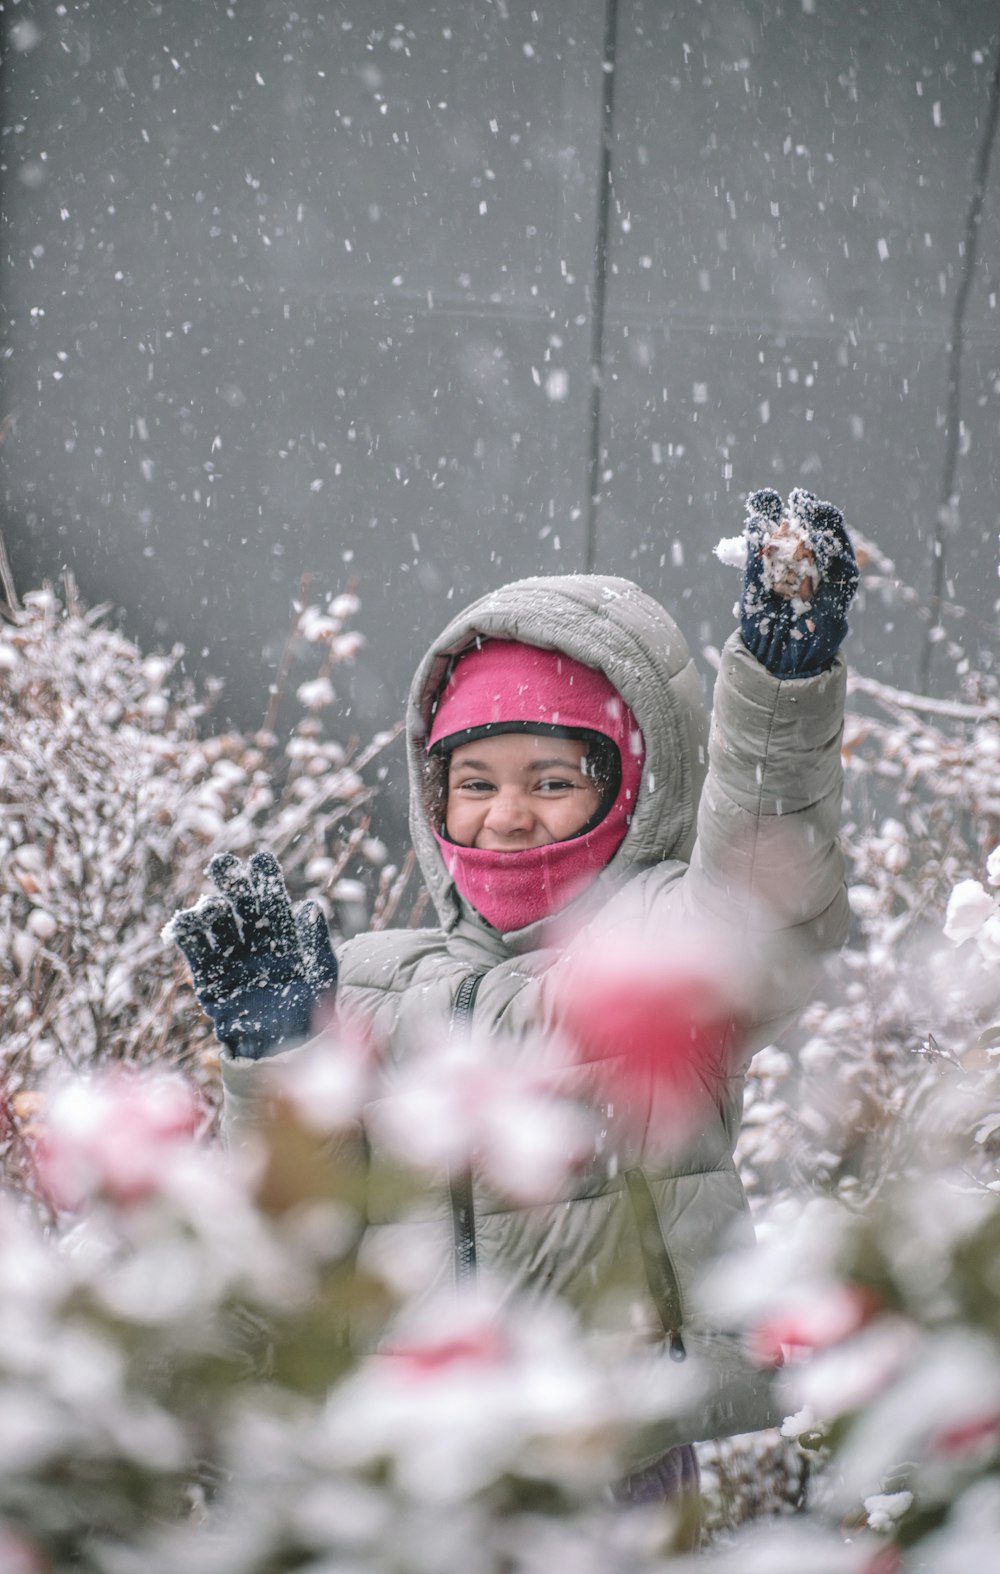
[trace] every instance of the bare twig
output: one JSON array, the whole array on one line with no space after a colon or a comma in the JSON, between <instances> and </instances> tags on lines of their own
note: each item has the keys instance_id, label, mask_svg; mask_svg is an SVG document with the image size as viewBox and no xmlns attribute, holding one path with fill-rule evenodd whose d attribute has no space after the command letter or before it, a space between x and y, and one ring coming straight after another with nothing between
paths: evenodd
<instances>
[{"instance_id":1,"label":"bare twig","mask_svg":"<svg viewBox=\"0 0 1000 1574\"><path fill-rule=\"evenodd\" d=\"M937 699L899 689L862 676L852 670L848 675L848 692L867 695L894 713L908 712L939 717L947 720L980 722L991 719L1000 720L1000 708L996 705L978 705L951 700Z\"/></svg>"},{"instance_id":2,"label":"bare twig","mask_svg":"<svg viewBox=\"0 0 1000 1574\"><path fill-rule=\"evenodd\" d=\"M68 566L63 572L63 582L65 594L65 603L67 614L72 617L80 616L81 606L78 587L75 575Z\"/></svg>"},{"instance_id":3,"label":"bare twig","mask_svg":"<svg viewBox=\"0 0 1000 1574\"><path fill-rule=\"evenodd\" d=\"M887 591L902 604L911 608L929 624L939 623L946 617L973 625L982 637L996 640L998 632L996 622L980 616L965 606L953 600L936 596L925 597L914 587L900 577L895 562L870 538L866 536L852 523L850 529L852 540L859 553L859 565L862 570L862 586L867 591Z\"/></svg>"},{"instance_id":4,"label":"bare twig","mask_svg":"<svg viewBox=\"0 0 1000 1574\"><path fill-rule=\"evenodd\" d=\"M378 735L355 757L349 756L341 769L331 775L318 778L313 792L299 800L283 819L280 834L276 837L273 849L279 857L283 855L297 835L301 833L312 818L326 811L326 804L333 804L327 823L334 824L368 802L374 795L374 789L358 791L349 797L341 797L347 778L357 775L397 738L402 730L402 722L388 731Z\"/></svg>"},{"instance_id":5,"label":"bare twig","mask_svg":"<svg viewBox=\"0 0 1000 1574\"><path fill-rule=\"evenodd\" d=\"M407 851L400 869L393 880L380 893L374 910L370 927L373 931L385 929L391 925L397 914L403 895L416 867L416 855L412 848Z\"/></svg>"},{"instance_id":6,"label":"bare twig","mask_svg":"<svg viewBox=\"0 0 1000 1574\"><path fill-rule=\"evenodd\" d=\"M408 928L413 929L419 928L430 903L430 896L426 886L421 886L415 898L408 920Z\"/></svg>"},{"instance_id":7,"label":"bare twig","mask_svg":"<svg viewBox=\"0 0 1000 1574\"><path fill-rule=\"evenodd\" d=\"M300 609L290 629L283 648L275 681L271 687L268 708L261 725L261 731L267 734L273 733L291 665L296 637L300 626L301 610L305 605L312 576L308 571L302 575L299 591Z\"/></svg>"}]
</instances>

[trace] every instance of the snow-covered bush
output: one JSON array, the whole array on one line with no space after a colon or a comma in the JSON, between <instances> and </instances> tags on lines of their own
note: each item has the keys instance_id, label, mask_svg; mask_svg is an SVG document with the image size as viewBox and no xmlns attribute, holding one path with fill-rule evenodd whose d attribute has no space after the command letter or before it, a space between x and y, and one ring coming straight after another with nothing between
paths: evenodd
<instances>
[{"instance_id":1,"label":"snow-covered bush","mask_svg":"<svg viewBox=\"0 0 1000 1574\"><path fill-rule=\"evenodd\" d=\"M1000 1064L992 1057L983 1063L937 1062L934 1080L897 1135L894 1168L863 1207L842 1198L787 1199L762 1214L764 1244L750 1266L730 1259L714 1289L763 1353L784 1353L785 1435L821 1463L808 1499L814 1539L813 1567L858 1569L870 1574L940 1573L990 1566L1000 1532L1000 1282L995 1271L1000 1240ZM780 1530L756 1543L762 1566L783 1567L786 1531Z\"/></svg>"},{"instance_id":2,"label":"snow-covered bush","mask_svg":"<svg viewBox=\"0 0 1000 1574\"><path fill-rule=\"evenodd\" d=\"M906 693L849 669L849 702L844 738L846 797L843 840L853 916L852 935L789 1043L760 1051L750 1067L743 1131L736 1156L754 1208L761 1209L776 1197L832 1196L863 1210L911 1164L913 1140L939 1096L942 1081L962 1070L992 1088L990 1046L1000 1040L1000 978L995 943L1000 923L992 890L1000 873L1000 685L993 669L974 670L958 647L948 647L956 669L956 694L944 699ZM793 1440L782 1449L770 1435L753 1446L702 1448L713 1522L722 1527L803 1501L801 1474L810 1475L815 1461L803 1460ZM892 563L869 542L859 542L863 597L882 596L894 609L919 603L914 591L899 582ZM966 1167L982 1177L995 1149L987 1114L967 1141ZM757 1471L742 1468L747 1451L757 1460Z\"/></svg>"},{"instance_id":3,"label":"snow-covered bush","mask_svg":"<svg viewBox=\"0 0 1000 1574\"><path fill-rule=\"evenodd\" d=\"M90 1570L99 1574L279 1574L306 1569L535 1572L550 1566L655 1574L678 1527L664 1516L616 1512L608 1492L635 1431L669 1413L676 1366L622 1355L614 1341L595 1344L562 1307L520 1300L485 1282L466 1295L415 1299L406 1252L370 1250L365 1228L367 1171L349 1133L367 1093L365 1056L356 1046L330 1043L290 1070L266 1068L273 1100L253 1147L230 1157L198 1138L204 1116L186 1078L129 1068L57 1079L48 1090L44 1130L32 1144L39 1185L54 1202L56 1225L45 1234L7 1199L0 1200L0 1545L5 1568ZM407 1151L396 1175L383 1170L381 1191L402 1218L427 1184ZM512 1076L508 1093L522 1110L546 1102L530 1077L517 1098Z\"/></svg>"},{"instance_id":4,"label":"snow-covered bush","mask_svg":"<svg viewBox=\"0 0 1000 1574\"><path fill-rule=\"evenodd\" d=\"M1000 1536L1000 1281L995 1270L1000 1239L1000 979L996 941L1000 920L1000 848L991 847L983 881L966 876L921 916L901 906L911 925L922 916L927 931L914 954L871 951L871 1004L892 985L898 992L890 1018L817 1004L810 1015L838 1038L836 1063L819 1059L808 1043L805 1070L795 1078L790 1056L772 1049L761 1056L753 1076L749 1145L770 1164L778 1200L757 1195L762 1253L745 1265L730 1259L713 1290L764 1358L783 1358L786 1421L782 1431L704 1450L710 1510L717 1527L797 1511L797 1521L742 1529L730 1554L719 1550L701 1566L713 1571L810 1567L870 1574L949 1574L991 1564ZM734 1479L725 1466L742 1452L753 1465ZM936 1007L942 1041L927 1026ZM806 1180L808 1155L820 1173Z\"/></svg>"},{"instance_id":5,"label":"snow-covered bush","mask_svg":"<svg viewBox=\"0 0 1000 1574\"><path fill-rule=\"evenodd\" d=\"M941 931L954 888L978 879L1000 840L1000 681L992 670L974 670L955 646L957 694L947 700L907 693L851 671L844 739L846 803L842 838L853 917L852 938L830 970L823 991L803 1016L794 1052L767 1050L752 1065L740 1163L751 1194L762 1198L790 1186L870 1195L897 1164L894 1142L939 1064L966 1058L1000 1015L1000 984L995 956L987 961L985 948L996 942L1000 924L986 925L978 945L957 951ZM859 551L865 590L912 602L914 594L896 580L892 563L868 542Z\"/></svg>"},{"instance_id":6,"label":"snow-covered bush","mask_svg":"<svg viewBox=\"0 0 1000 1574\"><path fill-rule=\"evenodd\" d=\"M160 928L176 908L197 898L211 854L269 849L281 858L293 896L313 895L336 921L342 886L354 902L381 881L383 900L395 883L382 846L368 833L366 811L373 792L363 774L385 740L353 750L325 733L319 710L332 700L331 672L356 652L361 637L345 626L358 609L353 595L298 609L284 670L307 661L318 675L300 686L298 698L305 711L283 748L269 727L252 736L211 730L210 704L196 699L180 680L181 651L148 657L94 612L45 590L26 596L24 609L0 627L0 1062L7 1111L5 1139L10 1174L17 1170L20 1127L35 1112L31 1092L40 1073L56 1065L80 1069L112 1062L180 1067L200 1085L212 1084L214 1059L209 1025L196 1005L180 956L160 940Z\"/></svg>"},{"instance_id":7,"label":"snow-covered bush","mask_svg":"<svg viewBox=\"0 0 1000 1574\"><path fill-rule=\"evenodd\" d=\"M532 1574L554 1564L608 1574L814 1567L879 1573L975 1567L995 1530L1000 1489L1000 1183L994 1139L1000 1127L1000 1069L944 1063L911 1128L902 1162L874 1199L788 1198L762 1217L763 1254L722 1263L711 1295L767 1365L785 1357L786 1438L767 1437L770 1513L799 1510L772 1528L724 1536L695 1564L686 1561L681 1519L614 1509L609 1490L648 1425L677 1412L676 1365L637 1357L605 1327L597 1341L557 1304L540 1307L489 1281L465 1295L427 1293L427 1265L387 1227L368 1232L368 1160L352 1135L371 1094L367 1046L330 1040L288 1067L264 1066L270 1114L250 1146L229 1158L203 1139L211 1114L184 1077L128 1067L51 1078L29 1149L38 1189L51 1203L54 1227L44 1233L7 1199L0 1208L0 1547L12 1567L90 1569L96 1574L278 1574L334 1568ZM423 1203L427 1174L464 1166L485 1142L492 1150L484 1179L497 1195L524 1198L526 1128L538 1187L550 1196L568 1181L597 1128L537 1066L493 1068L476 1042L446 1046L443 1030L400 1093L431 1130L416 1143L413 1120L380 1126L379 1212L398 1222ZM761 1502L763 1449L737 1442L718 1452L708 1494L741 1490ZM822 1463L807 1494L809 1455Z\"/></svg>"}]
</instances>

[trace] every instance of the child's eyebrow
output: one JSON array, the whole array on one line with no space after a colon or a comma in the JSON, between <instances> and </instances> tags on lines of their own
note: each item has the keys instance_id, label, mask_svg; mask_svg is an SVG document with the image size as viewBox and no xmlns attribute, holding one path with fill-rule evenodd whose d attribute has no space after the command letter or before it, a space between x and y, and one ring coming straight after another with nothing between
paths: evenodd
<instances>
[{"instance_id":1,"label":"child's eyebrow","mask_svg":"<svg viewBox=\"0 0 1000 1574\"><path fill-rule=\"evenodd\" d=\"M492 767L488 764L490 763L475 759L463 758L458 761L452 760L451 765L451 770L471 769L488 772Z\"/></svg>"},{"instance_id":2,"label":"child's eyebrow","mask_svg":"<svg viewBox=\"0 0 1000 1574\"><path fill-rule=\"evenodd\" d=\"M581 769L581 762L557 756L553 756L545 759L533 760L529 768L534 769L549 769L557 767L578 771Z\"/></svg>"},{"instance_id":3,"label":"child's eyebrow","mask_svg":"<svg viewBox=\"0 0 1000 1574\"><path fill-rule=\"evenodd\" d=\"M565 757L554 756L547 758L532 760L526 769L531 770L543 770L557 767L581 772L581 762L577 762ZM464 758L459 761L453 761L451 769L455 771L466 769L472 769L488 773L495 768L488 762L476 759Z\"/></svg>"}]
</instances>

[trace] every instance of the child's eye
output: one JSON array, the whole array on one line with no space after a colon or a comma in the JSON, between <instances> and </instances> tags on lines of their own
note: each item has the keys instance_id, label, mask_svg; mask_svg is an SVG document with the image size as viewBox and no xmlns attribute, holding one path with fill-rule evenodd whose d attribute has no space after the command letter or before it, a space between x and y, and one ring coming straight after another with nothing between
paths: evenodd
<instances>
[{"instance_id":1,"label":"child's eye","mask_svg":"<svg viewBox=\"0 0 1000 1574\"><path fill-rule=\"evenodd\" d=\"M548 778L538 783L538 790L544 793L552 793L572 790L577 784L568 780L556 778Z\"/></svg>"},{"instance_id":2,"label":"child's eye","mask_svg":"<svg viewBox=\"0 0 1000 1574\"><path fill-rule=\"evenodd\" d=\"M470 779L458 784L461 791L477 794L487 793L493 790L493 784L487 780L479 779Z\"/></svg>"}]
</instances>

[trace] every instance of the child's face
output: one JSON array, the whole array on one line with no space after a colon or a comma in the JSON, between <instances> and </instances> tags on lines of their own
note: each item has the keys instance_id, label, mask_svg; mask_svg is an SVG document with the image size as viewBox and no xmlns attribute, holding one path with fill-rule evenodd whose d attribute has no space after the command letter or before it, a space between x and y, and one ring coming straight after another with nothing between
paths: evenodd
<instances>
[{"instance_id":1,"label":"child's face","mask_svg":"<svg viewBox=\"0 0 1000 1574\"><path fill-rule=\"evenodd\" d=\"M531 734L500 734L457 747L450 756L445 824L448 836L457 844L487 850L518 851L568 839L580 831L597 812L601 802L601 791L585 770L586 745L577 740Z\"/></svg>"}]
</instances>

